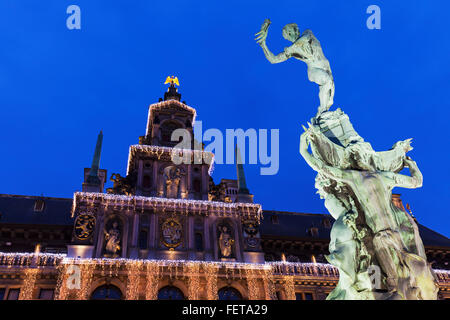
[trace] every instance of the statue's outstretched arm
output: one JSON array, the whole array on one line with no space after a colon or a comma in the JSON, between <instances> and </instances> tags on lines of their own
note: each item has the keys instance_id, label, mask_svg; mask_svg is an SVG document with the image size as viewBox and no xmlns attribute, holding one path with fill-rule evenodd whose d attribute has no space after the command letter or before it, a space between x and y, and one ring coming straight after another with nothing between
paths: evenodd
<instances>
[{"instance_id":1,"label":"statue's outstretched arm","mask_svg":"<svg viewBox=\"0 0 450 320\"><path fill-rule=\"evenodd\" d=\"M289 57L285 52L281 52L280 54L276 55L273 54L268 48L265 42L264 41L261 45L261 47L268 61L273 64L283 62L290 58Z\"/></svg>"},{"instance_id":2,"label":"statue's outstretched arm","mask_svg":"<svg viewBox=\"0 0 450 320\"><path fill-rule=\"evenodd\" d=\"M409 188L413 189L421 187L423 183L423 176L418 167L415 161L414 161L409 158L404 160L405 164L409 169L411 176L400 174L392 174L392 176L394 187Z\"/></svg>"},{"instance_id":3,"label":"statue's outstretched arm","mask_svg":"<svg viewBox=\"0 0 450 320\"><path fill-rule=\"evenodd\" d=\"M259 32L255 34L257 43L260 45L268 61L273 64L282 62L286 61L289 57L285 52L283 52L277 55L274 55L268 48L266 44L266 40L268 32L268 29L271 23L269 19L266 19L263 24L260 31Z\"/></svg>"},{"instance_id":4,"label":"statue's outstretched arm","mask_svg":"<svg viewBox=\"0 0 450 320\"><path fill-rule=\"evenodd\" d=\"M309 137L308 130L301 135L300 140L300 153L308 164L310 166L316 171L324 175L329 178L342 182L350 184L351 180L348 173L344 170L343 170L326 165L323 161L319 160L309 153L308 148L309 144L308 139L308 135Z\"/></svg>"}]
</instances>

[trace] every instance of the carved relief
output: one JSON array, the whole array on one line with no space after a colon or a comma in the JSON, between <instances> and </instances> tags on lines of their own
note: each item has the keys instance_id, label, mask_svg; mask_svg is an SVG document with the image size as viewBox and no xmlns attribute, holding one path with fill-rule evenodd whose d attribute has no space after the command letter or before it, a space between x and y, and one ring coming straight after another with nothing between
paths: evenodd
<instances>
[{"instance_id":1,"label":"carved relief","mask_svg":"<svg viewBox=\"0 0 450 320\"><path fill-rule=\"evenodd\" d=\"M168 248L172 250L177 247L182 243L182 236L183 234L182 229L182 225L177 219L173 218L168 218L162 223L161 228L161 240L163 245Z\"/></svg>"},{"instance_id":2,"label":"carved relief","mask_svg":"<svg viewBox=\"0 0 450 320\"><path fill-rule=\"evenodd\" d=\"M87 240L92 237L95 227L96 222L96 218L91 214L86 213L82 213L76 218L74 227L74 231L75 237L79 240L83 240L81 241Z\"/></svg>"}]
</instances>

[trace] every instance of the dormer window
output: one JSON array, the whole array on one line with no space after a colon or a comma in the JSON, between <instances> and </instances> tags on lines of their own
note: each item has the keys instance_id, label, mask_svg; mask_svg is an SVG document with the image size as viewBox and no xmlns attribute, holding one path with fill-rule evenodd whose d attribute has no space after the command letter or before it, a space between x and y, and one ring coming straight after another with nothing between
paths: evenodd
<instances>
[{"instance_id":1,"label":"dormer window","mask_svg":"<svg viewBox=\"0 0 450 320\"><path fill-rule=\"evenodd\" d=\"M326 228L331 228L331 223L329 219L328 218L324 218L322 221L323 226Z\"/></svg>"},{"instance_id":2,"label":"dormer window","mask_svg":"<svg viewBox=\"0 0 450 320\"><path fill-rule=\"evenodd\" d=\"M45 204L44 200L42 199L37 199L34 204L34 212L42 212L44 210Z\"/></svg>"},{"instance_id":3,"label":"dormer window","mask_svg":"<svg viewBox=\"0 0 450 320\"><path fill-rule=\"evenodd\" d=\"M312 227L308 229L308 231L309 235L313 237L317 237L319 233L318 230L318 228L316 227Z\"/></svg>"},{"instance_id":4,"label":"dormer window","mask_svg":"<svg viewBox=\"0 0 450 320\"><path fill-rule=\"evenodd\" d=\"M273 215L272 214L271 219L272 224L279 224L279 220L277 215Z\"/></svg>"}]
</instances>

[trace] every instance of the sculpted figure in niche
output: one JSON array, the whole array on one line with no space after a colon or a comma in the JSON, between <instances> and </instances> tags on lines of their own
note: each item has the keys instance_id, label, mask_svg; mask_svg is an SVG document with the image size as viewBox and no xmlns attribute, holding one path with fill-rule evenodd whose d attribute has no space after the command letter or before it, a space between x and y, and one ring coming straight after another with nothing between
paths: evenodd
<instances>
[{"instance_id":1,"label":"sculpted figure in niche","mask_svg":"<svg viewBox=\"0 0 450 320\"><path fill-rule=\"evenodd\" d=\"M170 166L164 169L165 187L165 193L167 198L179 198L180 184L182 178L185 174L178 168L173 166Z\"/></svg>"},{"instance_id":2,"label":"sculpted figure in niche","mask_svg":"<svg viewBox=\"0 0 450 320\"><path fill-rule=\"evenodd\" d=\"M106 244L105 249L106 253L105 256L108 257L117 257L120 250L121 249L120 240L121 233L118 227L119 226L117 221L114 221L111 228L107 231L106 230L104 231Z\"/></svg>"},{"instance_id":3,"label":"sculpted figure in niche","mask_svg":"<svg viewBox=\"0 0 450 320\"><path fill-rule=\"evenodd\" d=\"M226 258L230 258L232 254L232 247L234 243L234 240L230 234L230 231L227 226L219 226L219 233L220 231L219 240L219 246L221 253L222 256Z\"/></svg>"}]
</instances>

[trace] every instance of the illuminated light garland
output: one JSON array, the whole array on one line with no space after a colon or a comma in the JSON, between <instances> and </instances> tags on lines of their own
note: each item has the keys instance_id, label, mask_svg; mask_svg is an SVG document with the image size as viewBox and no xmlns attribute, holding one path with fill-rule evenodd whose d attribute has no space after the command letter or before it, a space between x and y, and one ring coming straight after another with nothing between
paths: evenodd
<instances>
[{"instance_id":1,"label":"illuminated light garland","mask_svg":"<svg viewBox=\"0 0 450 320\"><path fill-rule=\"evenodd\" d=\"M88 266L90 265L82 265L80 266L80 270L81 280L80 289L76 291L76 295L78 300L86 300L88 299L94 272L95 270L95 266L93 267Z\"/></svg>"},{"instance_id":2,"label":"illuminated light garland","mask_svg":"<svg viewBox=\"0 0 450 320\"><path fill-rule=\"evenodd\" d=\"M214 201L179 199L174 199L154 197L134 196L118 195L112 194L84 192L76 192L74 195L74 204L72 209L73 215L76 211L78 206L83 202L87 205L92 205L93 203L107 207L110 203L114 203L115 210L124 209L130 207L131 200L133 204L139 201L142 206L146 206L153 209L170 209L181 212L184 210L206 215L215 214L222 216L234 216L238 215L242 218L253 218L259 221L262 219L262 208L260 204L246 203L229 203ZM132 210L138 210L134 206Z\"/></svg>"},{"instance_id":3,"label":"illuminated light garland","mask_svg":"<svg viewBox=\"0 0 450 320\"><path fill-rule=\"evenodd\" d=\"M263 269L263 281L265 297L265 300L275 300L276 298L276 291L273 277L272 270L265 269L264 271Z\"/></svg>"},{"instance_id":4,"label":"illuminated light garland","mask_svg":"<svg viewBox=\"0 0 450 320\"><path fill-rule=\"evenodd\" d=\"M204 273L206 274L206 288L207 300L218 300L217 277L219 267L213 263L204 263L203 266Z\"/></svg>"},{"instance_id":5,"label":"illuminated light garland","mask_svg":"<svg viewBox=\"0 0 450 320\"><path fill-rule=\"evenodd\" d=\"M141 261L136 262L138 263L131 264L128 268L127 290L126 293L126 300L138 300L139 298L139 282L143 266L143 262Z\"/></svg>"},{"instance_id":6,"label":"illuminated light garland","mask_svg":"<svg viewBox=\"0 0 450 320\"><path fill-rule=\"evenodd\" d=\"M294 277L292 276L285 276L284 279L284 288L286 295L286 299L289 300L296 300L295 291L294 281Z\"/></svg>"},{"instance_id":7,"label":"illuminated light garland","mask_svg":"<svg viewBox=\"0 0 450 320\"><path fill-rule=\"evenodd\" d=\"M66 300L68 295L68 291L67 286L66 287L68 277L67 270L69 266L68 264L62 264L57 267L58 273L57 282L55 290L55 300Z\"/></svg>"},{"instance_id":8,"label":"illuminated light garland","mask_svg":"<svg viewBox=\"0 0 450 320\"><path fill-rule=\"evenodd\" d=\"M181 158L188 154L192 163L196 164L195 158L201 159L200 164L209 164L208 174L211 175L214 169L215 155L211 152L202 150L178 148L161 146L147 145L132 145L129 147L129 151L126 174L128 175L133 168L133 159L138 151L152 156L156 156L159 161L163 154L170 155L170 160L173 162L174 155L177 155Z\"/></svg>"},{"instance_id":9,"label":"illuminated light garland","mask_svg":"<svg viewBox=\"0 0 450 320\"><path fill-rule=\"evenodd\" d=\"M190 262L186 265L188 273L187 275L188 279L188 299L191 300L199 300L200 284L199 269L200 271L200 264Z\"/></svg>"},{"instance_id":10,"label":"illuminated light garland","mask_svg":"<svg viewBox=\"0 0 450 320\"><path fill-rule=\"evenodd\" d=\"M33 291L40 269L33 266L57 268L58 273L54 299L64 300L69 299L87 299L91 288L94 274L108 275L117 277L121 274L127 276L127 288L126 295L127 299L138 299L139 285L143 270L146 270L146 277L145 298L149 300L157 298L158 283L163 276L187 281L189 299L198 299L200 292L200 280L203 276L206 281L206 298L212 300L217 299L217 281L219 276L228 279L247 279L249 299L276 299L274 276L282 277L284 289L287 299L295 299L295 277L327 278L334 281L338 279L338 270L330 264L312 263L269 262L261 264L219 261L212 262L206 261L180 260L147 260L119 258L115 259L105 258L91 258L87 259L69 258L61 254L39 253L0 253L0 267L23 269L24 275L23 287L20 294L19 299L32 299ZM80 269L81 277L80 290L67 288L68 274L68 268L72 265L77 265ZM441 285L445 285L450 282L450 270L434 270ZM263 287L264 292L260 292Z\"/></svg>"},{"instance_id":11,"label":"illuminated light garland","mask_svg":"<svg viewBox=\"0 0 450 320\"><path fill-rule=\"evenodd\" d=\"M38 273L39 273L39 269L35 268L30 268L25 271L25 275L23 285L20 291L19 298L19 300L32 300L33 298L33 292Z\"/></svg>"},{"instance_id":12,"label":"illuminated light garland","mask_svg":"<svg viewBox=\"0 0 450 320\"><path fill-rule=\"evenodd\" d=\"M259 291L257 277L257 269L250 268L246 268L245 271L247 280L248 292L248 299L251 300L258 300L259 298Z\"/></svg>"},{"instance_id":13,"label":"illuminated light garland","mask_svg":"<svg viewBox=\"0 0 450 320\"><path fill-rule=\"evenodd\" d=\"M156 300L157 298L158 286L160 275L160 266L155 262L149 262L147 263L147 267L146 282L147 280L145 292L146 294L145 296L146 300Z\"/></svg>"}]
</instances>

